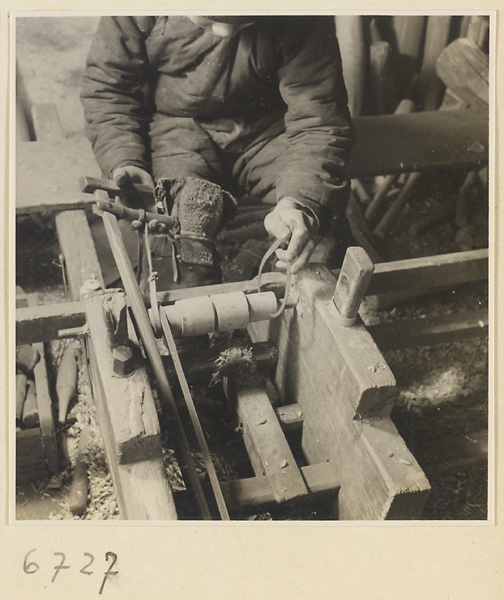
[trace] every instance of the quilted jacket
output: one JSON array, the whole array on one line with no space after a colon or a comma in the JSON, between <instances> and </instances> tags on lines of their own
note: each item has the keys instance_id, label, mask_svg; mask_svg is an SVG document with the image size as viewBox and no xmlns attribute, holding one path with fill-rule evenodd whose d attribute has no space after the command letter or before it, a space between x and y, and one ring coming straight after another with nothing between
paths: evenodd
<instances>
[{"instance_id":1,"label":"quilted jacket","mask_svg":"<svg viewBox=\"0 0 504 600\"><path fill-rule=\"evenodd\" d=\"M236 158L279 119L286 130L287 148L277 168L276 197L292 196L321 216L346 204L348 183L345 173L354 136L347 107L347 97L342 75L341 62L332 17L259 17L256 23L230 38L220 38L197 26L184 16L102 17L90 51L84 76L81 97L84 106L87 133L102 171L109 176L115 168L130 164L151 170L150 150L156 131L152 129L153 117L186 118L201 124L224 153Z\"/></svg>"}]
</instances>

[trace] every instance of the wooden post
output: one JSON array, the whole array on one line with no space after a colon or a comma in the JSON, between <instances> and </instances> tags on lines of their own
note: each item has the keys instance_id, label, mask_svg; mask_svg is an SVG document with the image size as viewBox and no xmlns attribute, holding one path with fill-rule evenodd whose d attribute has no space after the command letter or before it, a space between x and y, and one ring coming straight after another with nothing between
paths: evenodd
<instances>
[{"instance_id":1,"label":"wooden post","mask_svg":"<svg viewBox=\"0 0 504 600\"><path fill-rule=\"evenodd\" d=\"M436 62L441 52L448 43L449 39L452 17L443 15L439 16L432 15L428 17L424 52L418 85L419 105L422 110L436 110L439 106L443 91L443 85L436 73Z\"/></svg>"},{"instance_id":2,"label":"wooden post","mask_svg":"<svg viewBox=\"0 0 504 600\"><path fill-rule=\"evenodd\" d=\"M364 35L362 17L357 15L339 15L335 17L336 31L341 55L344 81L348 94L348 106L352 117L359 116L362 112L364 98L365 94L366 72L366 44L364 39Z\"/></svg>"},{"instance_id":3,"label":"wooden post","mask_svg":"<svg viewBox=\"0 0 504 600\"><path fill-rule=\"evenodd\" d=\"M391 58L391 49L389 43L384 41L379 41L371 44L370 51L370 96L373 113L378 115L390 113L394 111L397 105L397 94L393 80L391 66L390 62Z\"/></svg>"},{"instance_id":4,"label":"wooden post","mask_svg":"<svg viewBox=\"0 0 504 600\"><path fill-rule=\"evenodd\" d=\"M257 476L267 475L276 501L282 502L308 495L308 490L291 451L265 389L259 377L253 375L246 381L231 378L225 381L225 390L230 400L234 404L241 423L243 427L244 440L252 465Z\"/></svg>"}]
</instances>

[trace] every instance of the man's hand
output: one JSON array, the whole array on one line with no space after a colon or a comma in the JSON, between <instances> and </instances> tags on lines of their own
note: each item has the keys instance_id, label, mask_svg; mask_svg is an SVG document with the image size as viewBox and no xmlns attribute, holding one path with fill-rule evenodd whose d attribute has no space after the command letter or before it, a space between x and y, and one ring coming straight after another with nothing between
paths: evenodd
<instances>
[{"instance_id":1,"label":"man's hand","mask_svg":"<svg viewBox=\"0 0 504 600\"><path fill-rule=\"evenodd\" d=\"M286 249L278 249L276 253L278 260L276 267L285 271L288 262L292 264L292 273L296 273L306 265L315 247L318 225L314 216L303 210L295 199L291 197L284 197L278 203L273 211L266 216L264 224L267 231L278 240L290 235L291 236Z\"/></svg>"},{"instance_id":2,"label":"man's hand","mask_svg":"<svg viewBox=\"0 0 504 600\"><path fill-rule=\"evenodd\" d=\"M124 189L124 195L127 200L130 195L128 192L128 185L132 183L140 183L154 188L154 182L152 176L147 171L135 166L125 166L115 169L112 175L112 179L122 188ZM153 195L151 206L145 206L145 209L152 210L155 203Z\"/></svg>"}]
</instances>

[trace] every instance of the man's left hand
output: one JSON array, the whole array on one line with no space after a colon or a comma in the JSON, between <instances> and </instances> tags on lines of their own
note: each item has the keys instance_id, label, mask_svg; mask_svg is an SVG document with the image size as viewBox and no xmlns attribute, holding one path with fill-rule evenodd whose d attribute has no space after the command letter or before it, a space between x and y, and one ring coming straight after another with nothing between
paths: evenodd
<instances>
[{"instance_id":1,"label":"man's left hand","mask_svg":"<svg viewBox=\"0 0 504 600\"><path fill-rule=\"evenodd\" d=\"M315 247L318 225L315 216L310 215L310 211L304 210L293 197L284 197L278 203L273 211L266 216L264 224L267 231L273 236L278 239L286 238L290 234L290 238L286 249L279 248L276 253L278 260L276 267L282 270L286 269L287 263L291 263L293 274L302 269L307 263Z\"/></svg>"}]
</instances>

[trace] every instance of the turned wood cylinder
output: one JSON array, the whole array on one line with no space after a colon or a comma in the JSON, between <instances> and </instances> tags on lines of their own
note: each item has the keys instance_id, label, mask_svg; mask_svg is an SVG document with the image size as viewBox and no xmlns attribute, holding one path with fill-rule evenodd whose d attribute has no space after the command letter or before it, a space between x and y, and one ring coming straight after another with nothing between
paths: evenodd
<instances>
[{"instance_id":1,"label":"turned wood cylinder","mask_svg":"<svg viewBox=\"0 0 504 600\"><path fill-rule=\"evenodd\" d=\"M249 323L267 320L278 308L277 298L273 291L259 293L245 294L241 292L236 292L186 299L177 301L172 305L161 307L169 322L174 337L186 337L197 336L218 331L228 331L247 327Z\"/></svg>"}]
</instances>

